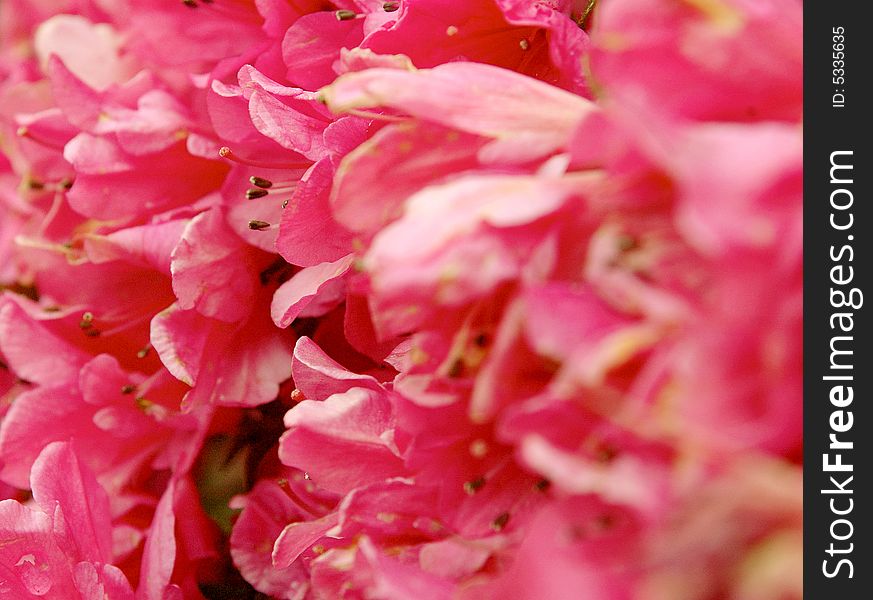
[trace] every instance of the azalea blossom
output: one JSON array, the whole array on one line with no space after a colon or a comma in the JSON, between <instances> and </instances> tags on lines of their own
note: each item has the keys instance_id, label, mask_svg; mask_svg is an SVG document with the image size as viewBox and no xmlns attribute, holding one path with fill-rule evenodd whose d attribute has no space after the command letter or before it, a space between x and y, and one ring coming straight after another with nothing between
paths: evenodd
<instances>
[{"instance_id":1,"label":"azalea blossom","mask_svg":"<svg viewBox=\"0 0 873 600\"><path fill-rule=\"evenodd\" d=\"M0 7L0 594L15 598L154 600L199 598L536 599L683 600L801 598L802 90L801 5L793 0L469 0L148 0L11 1Z\"/></svg>"}]
</instances>

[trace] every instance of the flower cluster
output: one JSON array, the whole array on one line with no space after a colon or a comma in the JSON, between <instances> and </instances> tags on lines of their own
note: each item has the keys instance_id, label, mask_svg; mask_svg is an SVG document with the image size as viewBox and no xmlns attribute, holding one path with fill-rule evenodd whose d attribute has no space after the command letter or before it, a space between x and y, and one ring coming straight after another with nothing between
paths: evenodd
<instances>
[{"instance_id":1,"label":"flower cluster","mask_svg":"<svg viewBox=\"0 0 873 600\"><path fill-rule=\"evenodd\" d=\"M5 0L0 11L0 499L0 596L17 599L148 600L214 598L520 599L761 600L801 598L802 84L801 4L796 0L44 0Z\"/></svg>"}]
</instances>

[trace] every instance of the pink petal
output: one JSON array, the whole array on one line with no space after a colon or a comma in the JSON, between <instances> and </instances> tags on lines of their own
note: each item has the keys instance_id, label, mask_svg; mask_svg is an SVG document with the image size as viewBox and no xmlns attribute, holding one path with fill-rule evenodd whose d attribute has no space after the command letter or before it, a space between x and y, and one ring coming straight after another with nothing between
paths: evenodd
<instances>
[{"instance_id":1,"label":"pink petal","mask_svg":"<svg viewBox=\"0 0 873 600\"><path fill-rule=\"evenodd\" d=\"M481 138L456 132L442 127L425 123L405 123L384 128L347 155L338 167L331 195L331 206L336 220L352 231L371 234L401 215L405 200L419 190L440 179L478 166L477 153L485 143ZM384 177L387 172L392 173L390 178Z\"/></svg>"},{"instance_id":2,"label":"pink petal","mask_svg":"<svg viewBox=\"0 0 873 600\"><path fill-rule=\"evenodd\" d=\"M297 152L314 161L324 157L323 135L327 122L313 118L281 102L268 93L255 90L249 100L249 110L251 119L257 130L283 147Z\"/></svg>"},{"instance_id":3,"label":"pink petal","mask_svg":"<svg viewBox=\"0 0 873 600\"><path fill-rule=\"evenodd\" d=\"M295 522L287 525L276 539L272 555L272 560L274 567L281 569L289 568L299 556L336 526L338 519L337 513L331 513L319 520Z\"/></svg>"},{"instance_id":4,"label":"pink petal","mask_svg":"<svg viewBox=\"0 0 873 600\"><path fill-rule=\"evenodd\" d=\"M337 112L363 108L382 107L395 109L419 118L455 128L465 132L495 138L509 144L514 140L520 159L526 161L549 153L566 145L572 131L586 116L594 111L593 104L579 96L511 71L488 65L472 63L449 63L430 69L403 71L395 69L374 69L345 75L322 91L329 107ZM538 150L532 156L525 147L533 142Z\"/></svg>"},{"instance_id":5,"label":"pink petal","mask_svg":"<svg viewBox=\"0 0 873 600\"><path fill-rule=\"evenodd\" d=\"M156 508L143 551L140 580L137 595L137 600L165 600L165 589L169 584L176 558L177 546L174 532L175 522L175 515L173 506L176 486L172 480L165 490Z\"/></svg>"},{"instance_id":6,"label":"pink petal","mask_svg":"<svg viewBox=\"0 0 873 600\"><path fill-rule=\"evenodd\" d=\"M319 265L304 268L277 289L273 298L271 306L271 315L274 323L279 327L288 327L307 306L316 299L320 291L333 281L343 276L350 268L354 260L354 255L350 254L336 261L323 263Z\"/></svg>"},{"instance_id":7,"label":"pink petal","mask_svg":"<svg viewBox=\"0 0 873 600\"><path fill-rule=\"evenodd\" d=\"M332 183L333 169L329 159L323 159L313 165L302 179L283 214L276 246L280 254L291 264L302 266L314 266L321 263L335 261L352 252L351 234L335 221L331 213L329 202L330 187Z\"/></svg>"},{"instance_id":8,"label":"pink petal","mask_svg":"<svg viewBox=\"0 0 873 600\"><path fill-rule=\"evenodd\" d=\"M353 388L342 394L336 394L320 402L304 400L285 415L285 424L289 429L280 440L279 456L284 464L298 468L304 465L317 485L327 490L343 494L361 485L403 474L402 462L391 440L391 408L385 393L359 388ZM358 460L352 461L341 458L356 455ZM317 455L310 452L313 447L319 447Z\"/></svg>"},{"instance_id":9,"label":"pink petal","mask_svg":"<svg viewBox=\"0 0 873 600\"><path fill-rule=\"evenodd\" d=\"M283 57L289 66L287 76L291 82L306 89L315 90L332 81L335 76L332 66L343 47L352 48L359 44L363 36L362 21L355 19L339 21L333 12L324 11L305 15L298 19L287 32L282 44Z\"/></svg>"},{"instance_id":10,"label":"pink petal","mask_svg":"<svg viewBox=\"0 0 873 600\"><path fill-rule=\"evenodd\" d=\"M78 370L87 361L87 355L79 349L71 346L54 335L28 314L13 296L5 296L0 299L0 348L8 364L18 376L32 382L49 384L76 379Z\"/></svg>"},{"instance_id":11,"label":"pink petal","mask_svg":"<svg viewBox=\"0 0 873 600\"><path fill-rule=\"evenodd\" d=\"M375 379L366 375L360 375L349 371L332 359L314 342L310 338L303 336L297 342L294 349L294 356L292 364L292 373L296 387L303 393L306 398L313 400L322 400L332 395L345 392L354 387L365 387L377 389L378 385Z\"/></svg>"},{"instance_id":12,"label":"pink petal","mask_svg":"<svg viewBox=\"0 0 873 600\"><path fill-rule=\"evenodd\" d=\"M81 562L74 567L74 578L77 589L81 595L81 600L134 600L134 593L124 573L118 568L112 565L96 565L90 562Z\"/></svg>"},{"instance_id":13,"label":"pink petal","mask_svg":"<svg viewBox=\"0 0 873 600\"><path fill-rule=\"evenodd\" d=\"M178 243L187 224L185 220L173 220L165 222L127 228L116 231L104 236L94 235L85 238L85 251L90 261L96 264L118 260L123 260L154 269L168 276L170 275L171 253Z\"/></svg>"},{"instance_id":14,"label":"pink petal","mask_svg":"<svg viewBox=\"0 0 873 600\"><path fill-rule=\"evenodd\" d=\"M31 472L31 484L35 502L48 514L55 514L55 531L67 553L81 560L96 562L109 562L112 558L111 525L108 496L89 469L85 467L73 451L71 444L63 442L55 442L46 446L34 463ZM62 524L57 521L58 515L62 515Z\"/></svg>"},{"instance_id":15,"label":"pink petal","mask_svg":"<svg viewBox=\"0 0 873 600\"><path fill-rule=\"evenodd\" d=\"M298 510L280 486L274 480L260 480L242 501L242 512L234 524L230 540L230 552L235 565L246 580L262 593L289 600L295 598L298 589L307 585L308 574L301 565L292 565L285 568L274 566L272 558L273 549L276 541L288 522L300 517ZM233 507L239 508L238 502Z\"/></svg>"},{"instance_id":16,"label":"pink petal","mask_svg":"<svg viewBox=\"0 0 873 600\"><path fill-rule=\"evenodd\" d=\"M255 294L255 285L250 266L258 258L242 240L235 235L226 224L223 211L214 209L196 216L184 230L181 240L172 253L171 269L173 276L173 289L178 299L179 307L184 310L195 310L205 316L228 322L240 321L250 315Z\"/></svg>"}]
</instances>

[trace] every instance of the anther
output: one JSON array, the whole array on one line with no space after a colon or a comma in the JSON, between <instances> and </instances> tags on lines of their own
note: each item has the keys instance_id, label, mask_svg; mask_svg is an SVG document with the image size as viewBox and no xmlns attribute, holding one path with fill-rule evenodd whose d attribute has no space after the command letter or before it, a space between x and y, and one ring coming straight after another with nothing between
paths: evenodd
<instances>
[{"instance_id":1,"label":"anther","mask_svg":"<svg viewBox=\"0 0 873 600\"><path fill-rule=\"evenodd\" d=\"M286 199L282 202L281 206L284 210L286 208L289 202L289 199Z\"/></svg>"},{"instance_id":2,"label":"anther","mask_svg":"<svg viewBox=\"0 0 873 600\"><path fill-rule=\"evenodd\" d=\"M533 485L536 491L543 492L547 491L551 486L551 482L546 479L542 479Z\"/></svg>"},{"instance_id":3,"label":"anther","mask_svg":"<svg viewBox=\"0 0 873 600\"><path fill-rule=\"evenodd\" d=\"M608 463L612 461L618 454L618 450L614 447L608 444L603 444L597 449L596 456L597 460L602 463Z\"/></svg>"},{"instance_id":4,"label":"anther","mask_svg":"<svg viewBox=\"0 0 873 600\"><path fill-rule=\"evenodd\" d=\"M384 3L382 7L385 12L396 12L399 8L399 1L395 0L391 0Z\"/></svg>"},{"instance_id":5,"label":"anther","mask_svg":"<svg viewBox=\"0 0 873 600\"><path fill-rule=\"evenodd\" d=\"M469 450L471 455L475 458L479 459L484 458L487 454L489 450L488 445L486 441L481 439L476 439L470 443Z\"/></svg>"},{"instance_id":6,"label":"anther","mask_svg":"<svg viewBox=\"0 0 873 600\"><path fill-rule=\"evenodd\" d=\"M80 329L89 329L93 327L93 322L94 318L93 313L89 312L85 312L82 316L79 325Z\"/></svg>"},{"instance_id":7,"label":"anther","mask_svg":"<svg viewBox=\"0 0 873 600\"><path fill-rule=\"evenodd\" d=\"M29 190L38 191L44 189L45 184L39 180L31 177L28 177L25 181L25 185Z\"/></svg>"},{"instance_id":8,"label":"anther","mask_svg":"<svg viewBox=\"0 0 873 600\"><path fill-rule=\"evenodd\" d=\"M304 393L298 389L295 388L291 393L290 398L292 402L298 403L306 399Z\"/></svg>"},{"instance_id":9,"label":"anther","mask_svg":"<svg viewBox=\"0 0 873 600\"><path fill-rule=\"evenodd\" d=\"M335 17L336 15L337 20L342 21L354 19L357 15L354 11L348 10L342 9L344 10L339 10L335 12Z\"/></svg>"},{"instance_id":10,"label":"anther","mask_svg":"<svg viewBox=\"0 0 873 600\"><path fill-rule=\"evenodd\" d=\"M446 35L450 37L454 36L459 32L458 27L454 26L455 25L451 25L447 27L446 31Z\"/></svg>"},{"instance_id":11,"label":"anther","mask_svg":"<svg viewBox=\"0 0 873 600\"><path fill-rule=\"evenodd\" d=\"M121 387L121 393L125 395L128 395L134 392L136 388L137 387L131 384L126 384Z\"/></svg>"},{"instance_id":12,"label":"anther","mask_svg":"<svg viewBox=\"0 0 873 600\"><path fill-rule=\"evenodd\" d=\"M491 525L491 527L493 530L498 532L503 530L506 526L510 518L509 512L503 512L495 518Z\"/></svg>"},{"instance_id":13,"label":"anther","mask_svg":"<svg viewBox=\"0 0 873 600\"><path fill-rule=\"evenodd\" d=\"M154 403L142 396L135 397L135 402L138 408L145 411L152 407Z\"/></svg>"},{"instance_id":14,"label":"anther","mask_svg":"<svg viewBox=\"0 0 873 600\"><path fill-rule=\"evenodd\" d=\"M249 180L251 184L259 188L268 189L273 186L273 182L264 178L256 176L251 176Z\"/></svg>"},{"instance_id":15,"label":"anther","mask_svg":"<svg viewBox=\"0 0 873 600\"><path fill-rule=\"evenodd\" d=\"M526 51L530 48L530 44L528 40L527 39L524 39L520 40L519 45L521 49Z\"/></svg>"},{"instance_id":16,"label":"anther","mask_svg":"<svg viewBox=\"0 0 873 600\"><path fill-rule=\"evenodd\" d=\"M189 8L197 8L198 6L197 2L194 0L182 0L182 3Z\"/></svg>"},{"instance_id":17,"label":"anther","mask_svg":"<svg viewBox=\"0 0 873 600\"><path fill-rule=\"evenodd\" d=\"M269 223L264 221L258 220L249 220L248 225L249 229L258 231L262 231L270 228L273 226Z\"/></svg>"},{"instance_id":18,"label":"anther","mask_svg":"<svg viewBox=\"0 0 873 600\"><path fill-rule=\"evenodd\" d=\"M269 192L265 189L257 188L251 188L246 191L245 195L247 199L252 200L263 197L268 195Z\"/></svg>"},{"instance_id":19,"label":"anther","mask_svg":"<svg viewBox=\"0 0 873 600\"><path fill-rule=\"evenodd\" d=\"M137 352L136 356L141 359L145 358L149 355L151 350L151 346L148 344L142 348Z\"/></svg>"},{"instance_id":20,"label":"anther","mask_svg":"<svg viewBox=\"0 0 873 600\"><path fill-rule=\"evenodd\" d=\"M479 477L473 480L465 482L463 486L464 490L467 494L472 496L482 488L486 483L485 477Z\"/></svg>"},{"instance_id":21,"label":"anther","mask_svg":"<svg viewBox=\"0 0 873 600\"><path fill-rule=\"evenodd\" d=\"M62 178L58 184L62 189L68 190L72 188L74 181L70 178Z\"/></svg>"},{"instance_id":22,"label":"anther","mask_svg":"<svg viewBox=\"0 0 873 600\"><path fill-rule=\"evenodd\" d=\"M463 362L459 357L451 363L447 372L447 376L450 378L457 378L461 377L464 371L464 367Z\"/></svg>"}]
</instances>

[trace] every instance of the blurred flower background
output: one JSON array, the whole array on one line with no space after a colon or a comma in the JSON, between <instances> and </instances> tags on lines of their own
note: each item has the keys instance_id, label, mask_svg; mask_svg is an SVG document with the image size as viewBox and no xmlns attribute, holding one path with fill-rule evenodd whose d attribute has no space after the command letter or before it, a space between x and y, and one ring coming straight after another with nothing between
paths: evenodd
<instances>
[{"instance_id":1,"label":"blurred flower background","mask_svg":"<svg viewBox=\"0 0 873 600\"><path fill-rule=\"evenodd\" d=\"M792 600L801 598L802 8L793 0L0 0L0 499L0 598L21 599L416 599Z\"/></svg>"}]
</instances>

